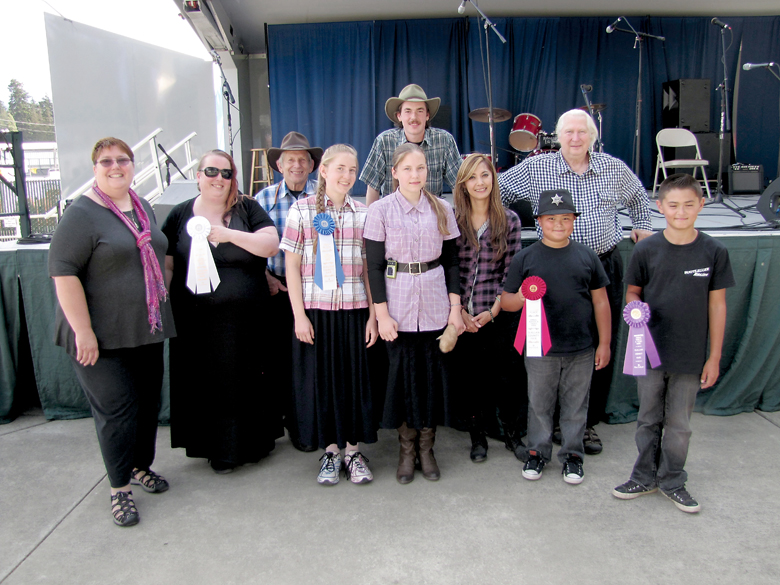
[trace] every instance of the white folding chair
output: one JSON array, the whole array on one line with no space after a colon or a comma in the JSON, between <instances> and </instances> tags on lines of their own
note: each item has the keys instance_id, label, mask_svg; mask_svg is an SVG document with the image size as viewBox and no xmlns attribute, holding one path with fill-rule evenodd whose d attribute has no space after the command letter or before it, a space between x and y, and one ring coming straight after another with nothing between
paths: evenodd
<instances>
[{"instance_id":1,"label":"white folding chair","mask_svg":"<svg viewBox=\"0 0 780 585\"><path fill-rule=\"evenodd\" d=\"M691 131L681 128L667 128L659 131L656 136L656 142L658 151L656 168L654 176L653 195L654 198L658 184L658 175L659 169L663 171L664 180L668 175L666 169L693 168L692 176L696 179L696 172L699 168L702 173L702 180L708 198L712 198L705 169L709 164L708 160L702 159L697 139ZM663 154L663 147L681 148L686 147L695 147L695 159L681 159L665 160Z\"/></svg>"}]
</instances>

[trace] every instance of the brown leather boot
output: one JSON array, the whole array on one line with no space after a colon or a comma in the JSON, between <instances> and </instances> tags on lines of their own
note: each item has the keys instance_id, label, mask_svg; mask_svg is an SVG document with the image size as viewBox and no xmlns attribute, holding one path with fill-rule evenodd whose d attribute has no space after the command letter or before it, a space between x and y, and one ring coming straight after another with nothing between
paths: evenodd
<instances>
[{"instance_id":1,"label":"brown leather boot","mask_svg":"<svg viewBox=\"0 0 780 585\"><path fill-rule=\"evenodd\" d=\"M424 478L433 481L440 479L440 471L433 453L433 447L435 440L435 428L422 428L419 434L419 458Z\"/></svg>"},{"instance_id":2,"label":"brown leather boot","mask_svg":"<svg viewBox=\"0 0 780 585\"><path fill-rule=\"evenodd\" d=\"M411 429L407 427L406 423L404 423L398 428L400 448L399 462L397 472L397 481L402 484L407 484L414 480L415 448L415 440L418 434L416 429Z\"/></svg>"}]
</instances>

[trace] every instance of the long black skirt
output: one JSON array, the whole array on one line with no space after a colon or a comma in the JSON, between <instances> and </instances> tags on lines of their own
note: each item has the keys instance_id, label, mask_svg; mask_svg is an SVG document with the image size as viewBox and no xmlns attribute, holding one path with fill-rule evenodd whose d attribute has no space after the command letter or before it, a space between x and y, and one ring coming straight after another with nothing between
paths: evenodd
<instances>
[{"instance_id":1,"label":"long black skirt","mask_svg":"<svg viewBox=\"0 0 780 585\"><path fill-rule=\"evenodd\" d=\"M372 443L377 441L377 427L374 416L365 339L366 326L369 316L369 309L340 310L334 311L311 309L305 311L314 328L314 345L303 343L293 336L292 351L293 370L292 375L294 398L293 415L296 419L301 443L324 448L333 443L344 449L347 443Z\"/></svg>"},{"instance_id":2,"label":"long black skirt","mask_svg":"<svg viewBox=\"0 0 780 585\"><path fill-rule=\"evenodd\" d=\"M389 367L382 423L383 428L399 428L405 421L408 427L418 429L434 427L440 425L451 426L455 419L452 414L451 395L453 363L450 354L443 354L440 350L437 338L444 332L442 330L419 332L399 332L396 340L386 343Z\"/></svg>"}]
</instances>

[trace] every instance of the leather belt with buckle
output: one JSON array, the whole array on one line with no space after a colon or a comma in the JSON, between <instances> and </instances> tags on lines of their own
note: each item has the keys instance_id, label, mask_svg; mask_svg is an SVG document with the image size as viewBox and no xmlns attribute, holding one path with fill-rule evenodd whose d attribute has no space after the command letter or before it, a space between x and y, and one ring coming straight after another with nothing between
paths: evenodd
<instances>
[{"instance_id":1,"label":"leather belt with buckle","mask_svg":"<svg viewBox=\"0 0 780 585\"><path fill-rule=\"evenodd\" d=\"M436 259L429 262L421 262L403 263L399 262L397 265L397 272L407 272L413 275L418 275L426 272L440 266L440 259Z\"/></svg>"}]
</instances>

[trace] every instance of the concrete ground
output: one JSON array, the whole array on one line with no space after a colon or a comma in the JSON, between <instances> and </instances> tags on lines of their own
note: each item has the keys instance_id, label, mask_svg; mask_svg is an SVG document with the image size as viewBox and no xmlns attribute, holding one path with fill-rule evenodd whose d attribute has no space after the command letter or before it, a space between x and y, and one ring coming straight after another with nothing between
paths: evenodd
<instances>
[{"instance_id":1,"label":"concrete ground","mask_svg":"<svg viewBox=\"0 0 780 585\"><path fill-rule=\"evenodd\" d=\"M753 412L730 417L694 415L688 466L690 491L703 504L700 514L684 514L658 493L627 502L612 497L611 489L628 478L635 456L634 424L598 426L605 445L603 454L585 458L585 481L577 487L563 483L557 461L548 466L539 482L522 480L520 463L500 443L490 440L489 460L479 465L470 463L468 435L441 428L435 450L443 473L440 482L428 482L418 474L414 482L403 487L394 480L398 446L394 432L382 431L378 443L365 447L376 481L367 485L318 486L315 479L320 453L301 454L282 438L269 458L225 476L215 475L204 460L187 459L182 450L169 449L169 428L160 428L155 469L171 481L170 492L149 495L135 487L135 500L141 515L140 525L130 528L115 527L110 517L109 488L91 420L49 421L33 410L0 430L0 584L9 585L42 583L75 584L153 583L222 584L467 584L712 583L777 584L780 567L780 413Z\"/></svg>"}]
</instances>

